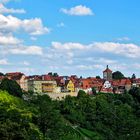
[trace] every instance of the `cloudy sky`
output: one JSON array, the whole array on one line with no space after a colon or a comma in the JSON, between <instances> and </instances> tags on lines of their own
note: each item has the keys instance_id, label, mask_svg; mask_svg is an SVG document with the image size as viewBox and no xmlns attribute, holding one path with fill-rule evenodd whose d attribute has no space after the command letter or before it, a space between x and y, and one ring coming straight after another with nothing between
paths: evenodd
<instances>
[{"instance_id":1,"label":"cloudy sky","mask_svg":"<svg viewBox=\"0 0 140 140\"><path fill-rule=\"evenodd\" d=\"M86 76L94 76L98 75L102 76L102 72L108 64L113 71L119 70L127 76L131 76L134 72L140 78L140 7L140 0L65 0L0 0L0 71L5 73L10 72L20 71L26 74L44 74L50 72L57 72L61 75L69 75L74 74Z\"/></svg>"}]
</instances>

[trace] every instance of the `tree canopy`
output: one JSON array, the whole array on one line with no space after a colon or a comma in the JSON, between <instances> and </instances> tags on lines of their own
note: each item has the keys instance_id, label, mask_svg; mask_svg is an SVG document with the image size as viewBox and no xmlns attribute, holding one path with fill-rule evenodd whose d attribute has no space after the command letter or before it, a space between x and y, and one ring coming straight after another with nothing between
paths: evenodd
<instances>
[{"instance_id":1,"label":"tree canopy","mask_svg":"<svg viewBox=\"0 0 140 140\"><path fill-rule=\"evenodd\" d=\"M12 140L16 139L25 140L86 140L124 140L139 140L140 136L140 103L139 99L140 95L140 88L132 88L129 93L123 94L108 94L110 93L102 94L100 93L95 96L91 96L80 90L77 97L66 96L66 98L62 100L53 100L47 95L39 96L41 95L33 95L28 101L24 101L22 98L18 98L9 94L8 92L4 91L0 91L0 139L5 140Z\"/></svg>"},{"instance_id":2,"label":"tree canopy","mask_svg":"<svg viewBox=\"0 0 140 140\"><path fill-rule=\"evenodd\" d=\"M1 83L0 85L0 89L3 90L9 91L8 92L8 93L15 96L20 97L22 96L22 90L17 82L13 80L10 80L6 78L4 78Z\"/></svg>"},{"instance_id":3,"label":"tree canopy","mask_svg":"<svg viewBox=\"0 0 140 140\"><path fill-rule=\"evenodd\" d=\"M119 80L125 78L123 74L119 71L115 71L117 72L113 72L112 77L114 80Z\"/></svg>"},{"instance_id":4,"label":"tree canopy","mask_svg":"<svg viewBox=\"0 0 140 140\"><path fill-rule=\"evenodd\" d=\"M4 76L5 75L1 72L0 71L0 76Z\"/></svg>"}]
</instances>

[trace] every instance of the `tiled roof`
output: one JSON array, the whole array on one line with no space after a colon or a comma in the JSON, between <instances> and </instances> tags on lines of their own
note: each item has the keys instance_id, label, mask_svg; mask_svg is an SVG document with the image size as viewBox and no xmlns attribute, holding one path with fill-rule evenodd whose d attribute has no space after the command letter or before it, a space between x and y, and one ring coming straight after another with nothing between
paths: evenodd
<instances>
[{"instance_id":1,"label":"tiled roof","mask_svg":"<svg viewBox=\"0 0 140 140\"><path fill-rule=\"evenodd\" d=\"M134 79L133 78L132 83L140 83L140 78L136 78L138 79Z\"/></svg>"},{"instance_id":2,"label":"tiled roof","mask_svg":"<svg viewBox=\"0 0 140 140\"><path fill-rule=\"evenodd\" d=\"M49 75L42 75L42 80L45 80L50 81L54 80L53 76Z\"/></svg>"}]
</instances>

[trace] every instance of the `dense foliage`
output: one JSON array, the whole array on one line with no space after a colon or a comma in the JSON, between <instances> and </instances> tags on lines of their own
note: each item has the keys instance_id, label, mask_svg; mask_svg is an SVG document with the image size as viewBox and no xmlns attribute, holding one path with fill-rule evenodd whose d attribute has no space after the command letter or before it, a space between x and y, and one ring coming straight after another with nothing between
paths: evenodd
<instances>
[{"instance_id":1,"label":"dense foliage","mask_svg":"<svg viewBox=\"0 0 140 140\"><path fill-rule=\"evenodd\" d=\"M115 71L117 72L113 72L112 77L114 80L119 80L124 78L124 75L119 71Z\"/></svg>"},{"instance_id":2,"label":"dense foliage","mask_svg":"<svg viewBox=\"0 0 140 140\"><path fill-rule=\"evenodd\" d=\"M1 72L0 71L0 76L4 76L5 75Z\"/></svg>"},{"instance_id":3,"label":"dense foliage","mask_svg":"<svg viewBox=\"0 0 140 140\"><path fill-rule=\"evenodd\" d=\"M22 96L22 90L17 82L13 80L7 79L9 78L4 78L1 83L0 85L0 89L3 90L7 91L8 93L15 96L20 97Z\"/></svg>"},{"instance_id":4,"label":"dense foliage","mask_svg":"<svg viewBox=\"0 0 140 140\"><path fill-rule=\"evenodd\" d=\"M77 97L73 97L67 96L64 100L58 101L54 101L50 99L48 95L38 96L40 95L32 96L29 101L25 101L17 97L12 96L5 91L0 91L0 140L16 140L14 139L22 140L139 140L140 138L140 88L134 88L128 93L119 95L115 94L96 94L96 96L86 95L84 91L80 91Z\"/></svg>"}]
</instances>

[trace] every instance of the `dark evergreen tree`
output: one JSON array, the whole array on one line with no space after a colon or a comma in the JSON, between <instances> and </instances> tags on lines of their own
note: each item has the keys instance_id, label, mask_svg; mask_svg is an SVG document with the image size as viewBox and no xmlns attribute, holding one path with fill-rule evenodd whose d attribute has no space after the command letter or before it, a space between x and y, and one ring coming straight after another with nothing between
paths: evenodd
<instances>
[{"instance_id":1,"label":"dark evergreen tree","mask_svg":"<svg viewBox=\"0 0 140 140\"><path fill-rule=\"evenodd\" d=\"M20 97L22 96L22 90L17 82L13 80L10 80L6 78L4 78L1 83L0 85L0 89L3 90L7 91L8 93L15 96Z\"/></svg>"}]
</instances>

